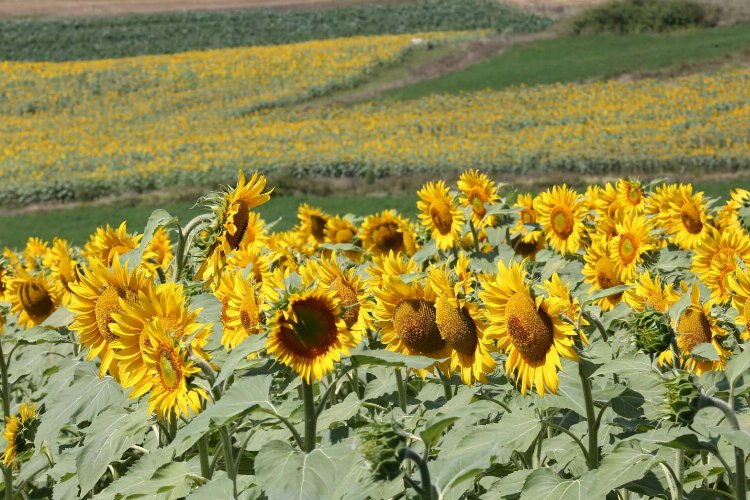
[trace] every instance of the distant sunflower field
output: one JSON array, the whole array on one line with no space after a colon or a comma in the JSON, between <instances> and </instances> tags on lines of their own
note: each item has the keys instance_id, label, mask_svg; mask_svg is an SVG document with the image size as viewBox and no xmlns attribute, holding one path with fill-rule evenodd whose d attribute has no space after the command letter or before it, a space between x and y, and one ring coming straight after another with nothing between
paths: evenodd
<instances>
[{"instance_id":1,"label":"distant sunflower field","mask_svg":"<svg viewBox=\"0 0 750 500\"><path fill-rule=\"evenodd\" d=\"M240 175L235 185L201 198L202 214L183 222L157 209L139 233L123 225L97 228L81 249L61 240L30 239L20 252L5 249L0 270L0 370L4 421L2 462L4 498L408 498L746 498L750 415L750 192L736 188L721 206L686 184L649 184L630 178L578 192L561 184L534 196L497 185L485 173L469 169L453 183L427 182L418 192L418 221L388 210L363 217L332 216L310 205L299 206L297 227L278 233L254 211L273 196L262 174Z\"/></svg>"},{"instance_id":2,"label":"distant sunflower field","mask_svg":"<svg viewBox=\"0 0 750 500\"><path fill-rule=\"evenodd\" d=\"M750 70L729 69L671 79L546 85L401 101L387 100L348 106L301 105L302 101L357 82L377 66L394 61L412 47L415 38L433 42L477 38L482 32L443 33L353 38L295 44L92 61L0 63L0 204L91 199L113 193L138 192L180 186L215 186L231 178L239 165L280 176L361 176L369 178L413 172L447 172L463 164L510 175L550 170L583 174L633 174L715 169L733 171L746 167L750 158Z\"/></svg>"}]
</instances>

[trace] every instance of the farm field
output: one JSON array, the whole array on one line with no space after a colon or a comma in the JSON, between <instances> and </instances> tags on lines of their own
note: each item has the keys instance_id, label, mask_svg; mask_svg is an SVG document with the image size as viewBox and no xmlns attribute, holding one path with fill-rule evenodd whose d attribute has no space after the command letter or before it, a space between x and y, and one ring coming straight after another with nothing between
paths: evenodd
<instances>
[{"instance_id":1,"label":"farm field","mask_svg":"<svg viewBox=\"0 0 750 500\"><path fill-rule=\"evenodd\" d=\"M2 499L107 499L430 500L747 499L750 406L750 25L741 23L749 9L731 0L515 0L508 5L492 0L260 0L250 9L240 0L192 0L146 5L140 2L0 0L0 466Z\"/></svg>"}]
</instances>

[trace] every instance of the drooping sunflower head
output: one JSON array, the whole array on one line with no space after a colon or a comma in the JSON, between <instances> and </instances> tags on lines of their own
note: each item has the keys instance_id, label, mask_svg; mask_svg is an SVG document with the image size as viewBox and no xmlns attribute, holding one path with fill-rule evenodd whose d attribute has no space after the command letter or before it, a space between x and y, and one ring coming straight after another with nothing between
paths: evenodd
<instances>
[{"instance_id":1,"label":"drooping sunflower head","mask_svg":"<svg viewBox=\"0 0 750 500\"><path fill-rule=\"evenodd\" d=\"M104 228L100 227L96 229L95 233L91 235L88 241L84 246L81 254L88 259L95 259L100 261L107 266L111 266L115 255L122 255L138 247L142 235L128 234L126 222L122 222L118 228L114 229L108 225Z\"/></svg>"},{"instance_id":2,"label":"drooping sunflower head","mask_svg":"<svg viewBox=\"0 0 750 500\"><path fill-rule=\"evenodd\" d=\"M406 434L398 431L394 427L395 423L375 422L363 428L359 435L361 440L360 451L365 458L375 478L381 480L393 480L401 473L400 462L397 455L397 451L406 445Z\"/></svg>"},{"instance_id":3,"label":"drooping sunflower head","mask_svg":"<svg viewBox=\"0 0 750 500\"><path fill-rule=\"evenodd\" d=\"M393 210L386 210L378 214L371 215L365 218L360 229L360 235L364 247L374 255L380 255L387 254L392 251L396 253L400 252L409 255L413 255L417 248L414 230L411 224Z\"/></svg>"},{"instance_id":4,"label":"drooping sunflower head","mask_svg":"<svg viewBox=\"0 0 750 500\"><path fill-rule=\"evenodd\" d=\"M642 213L645 207L645 201L646 197L641 182L637 180L620 179L617 183L617 204L627 213Z\"/></svg>"},{"instance_id":5,"label":"drooping sunflower head","mask_svg":"<svg viewBox=\"0 0 750 500\"><path fill-rule=\"evenodd\" d=\"M586 213L586 208L575 191L565 186L555 186L539 195L535 208L538 214L538 220L543 229L548 243L559 252L563 254L574 253L581 247L583 231L583 220Z\"/></svg>"},{"instance_id":6,"label":"drooping sunflower head","mask_svg":"<svg viewBox=\"0 0 750 500\"><path fill-rule=\"evenodd\" d=\"M547 292L549 300L559 306L563 315L567 317L569 321L575 324L580 321L581 325L585 326L589 325L588 321L581 316L581 309L579 299L571 296L569 283L563 281L556 271L550 279L543 283L542 288ZM586 346L590 343L582 328L580 332L581 339Z\"/></svg>"},{"instance_id":7,"label":"drooping sunflower head","mask_svg":"<svg viewBox=\"0 0 750 500\"><path fill-rule=\"evenodd\" d=\"M174 420L181 415L189 417L191 411L194 415L200 412L202 405L201 401L207 399L206 391L196 384L194 378L200 369L189 357L189 353L184 343L177 342L168 321L158 317L149 321L145 328L146 341L143 342L143 358L148 372L140 379L131 393L130 397L138 397L150 391L149 398L149 412L155 412L160 420Z\"/></svg>"},{"instance_id":8,"label":"drooping sunflower head","mask_svg":"<svg viewBox=\"0 0 750 500\"><path fill-rule=\"evenodd\" d=\"M692 185L680 185L676 190L669 207L666 217L668 216L666 229L674 243L682 249L690 250L699 244L702 238L709 229L706 210L706 202L701 191L693 196Z\"/></svg>"},{"instance_id":9,"label":"drooping sunflower head","mask_svg":"<svg viewBox=\"0 0 750 500\"><path fill-rule=\"evenodd\" d=\"M585 278L584 281L592 285L591 291L600 290L622 285L621 273L618 267L618 262L611 259L606 236L601 234L598 238L593 239L584 256L585 264L582 271ZM614 308L622 299L623 293L617 294L602 298L596 301L603 311L608 311Z\"/></svg>"},{"instance_id":10,"label":"drooping sunflower head","mask_svg":"<svg viewBox=\"0 0 750 500\"><path fill-rule=\"evenodd\" d=\"M622 223L616 225L617 235L609 243L609 256L611 261L616 262L620 273L620 280L626 282L632 279L637 273L637 265L641 263L645 253L656 248L651 233L651 221L643 216L631 211L623 219Z\"/></svg>"},{"instance_id":11,"label":"drooping sunflower head","mask_svg":"<svg viewBox=\"0 0 750 500\"><path fill-rule=\"evenodd\" d=\"M6 296L11 304L11 311L18 315L18 324L28 328L40 324L52 314L56 308L51 286L49 281L44 275L33 275L20 268L14 277L10 278L7 282Z\"/></svg>"},{"instance_id":12,"label":"drooping sunflower head","mask_svg":"<svg viewBox=\"0 0 750 500\"><path fill-rule=\"evenodd\" d=\"M316 244L321 243L325 241L325 228L330 216L318 208L310 206L306 202L299 206L297 215L300 222L299 233L305 238Z\"/></svg>"},{"instance_id":13,"label":"drooping sunflower head","mask_svg":"<svg viewBox=\"0 0 750 500\"><path fill-rule=\"evenodd\" d=\"M267 352L273 355L278 361L290 367L308 384L315 380L320 380L334 369L334 363L340 360L342 355L349 356L349 349L357 345L360 339L347 328L341 313L340 302L333 291L324 291L318 287L297 293L291 293L285 298L284 306L279 308L271 320L269 335L266 345Z\"/></svg>"},{"instance_id":14,"label":"drooping sunflower head","mask_svg":"<svg viewBox=\"0 0 750 500\"><path fill-rule=\"evenodd\" d=\"M417 206L420 211L419 217L423 224L431 233L432 238L440 250L447 250L453 248L459 242L464 222L464 216L455 202L455 198L442 180L437 182L427 182L418 193L419 199Z\"/></svg>"},{"instance_id":15,"label":"drooping sunflower head","mask_svg":"<svg viewBox=\"0 0 750 500\"><path fill-rule=\"evenodd\" d=\"M556 393L558 385L557 370L561 368L560 355L577 361L578 356L574 349L574 337L575 331L571 325L563 321L560 316L565 312L561 303L534 296L527 282L523 264L515 263L508 267L499 260L497 277L481 281L484 289L479 295L484 304L489 325L485 334L498 340L498 347L507 352L506 373L513 373L520 386L521 393L525 395L528 390L536 390L541 397L546 392Z\"/></svg>"},{"instance_id":16,"label":"drooping sunflower head","mask_svg":"<svg viewBox=\"0 0 750 500\"><path fill-rule=\"evenodd\" d=\"M372 259L367 263L366 270L368 277L366 281L369 288L373 289L378 288L382 288L386 276L393 275L398 276L417 272L419 268L418 264L411 258L408 258L400 253L391 251L387 253L379 255L373 255Z\"/></svg>"},{"instance_id":17,"label":"drooping sunflower head","mask_svg":"<svg viewBox=\"0 0 750 500\"><path fill-rule=\"evenodd\" d=\"M74 257L73 250L66 240L55 238L52 246L44 258L44 266L49 269L50 281L53 299L57 305L66 305L70 302L71 296L70 283L78 283L79 277L77 268L78 264Z\"/></svg>"},{"instance_id":18,"label":"drooping sunflower head","mask_svg":"<svg viewBox=\"0 0 750 500\"><path fill-rule=\"evenodd\" d=\"M719 326L717 321L711 314L712 301L701 304L700 291L696 282L691 289L691 303L679 316L675 330L676 332L677 344L683 356L686 357L685 368L694 371L697 375L710 370L722 370L725 365L730 354L721 344L720 338L726 336L726 331ZM713 361L708 361L689 356L696 345L710 342L716 351L719 360Z\"/></svg>"},{"instance_id":19,"label":"drooping sunflower head","mask_svg":"<svg viewBox=\"0 0 750 500\"><path fill-rule=\"evenodd\" d=\"M472 213L471 218L472 222L477 229L483 226L494 226L495 217L491 215L485 219L486 211L486 205L496 204L500 200L495 182L484 173L474 169L470 169L463 172L459 178L458 183L458 187L462 194L459 200L463 207L472 207Z\"/></svg>"},{"instance_id":20,"label":"drooping sunflower head","mask_svg":"<svg viewBox=\"0 0 750 500\"><path fill-rule=\"evenodd\" d=\"M78 283L71 284L72 297L69 308L75 317L69 329L77 333L79 339L89 350L87 358L90 360L97 356L101 357L100 376L108 371L114 357L114 351L109 344L118 338L109 327L113 321L112 315L122 310L121 299L131 302L138 301L139 292L153 286L153 281L145 276L145 271L139 266L128 272L127 264L121 264L119 257L113 258L111 269L96 259L89 260L89 267L81 277Z\"/></svg>"},{"instance_id":21,"label":"drooping sunflower head","mask_svg":"<svg viewBox=\"0 0 750 500\"><path fill-rule=\"evenodd\" d=\"M19 415L5 416L5 428L3 432L3 437L6 442L6 448L2 457L2 462L5 467L11 467L15 465L20 456L32 448L36 431L40 422L34 404L22 403L19 407Z\"/></svg>"},{"instance_id":22,"label":"drooping sunflower head","mask_svg":"<svg viewBox=\"0 0 750 500\"><path fill-rule=\"evenodd\" d=\"M296 272L299 264L301 260L300 256L307 253L306 248L307 242L303 240L297 231L291 230L290 231L276 232L272 234L267 242L268 247L270 251L271 260L276 266L288 269L292 272Z\"/></svg>"},{"instance_id":23,"label":"drooping sunflower head","mask_svg":"<svg viewBox=\"0 0 750 500\"><path fill-rule=\"evenodd\" d=\"M269 274L273 263L274 255L270 253L265 252L263 248L257 245L253 245L241 249L231 254L227 260L227 267L232 269L245 271L257 284L262 284Z\"/></svg>"},{"instance_id":24,"label":"drooping sunflower head","mask_svg":"<svg viewBox=\"0 0 750 500\"><path fill-rule=\"evenodd\" d=\"M628 305L637 312L642 312L648 307L664 314L680 297L677 291L670 285L662 283L661 275L655 274L652 279L650 271L645 271L634 280L634 287L625 291L623 298Z\"/></svg>"}]
</instances>

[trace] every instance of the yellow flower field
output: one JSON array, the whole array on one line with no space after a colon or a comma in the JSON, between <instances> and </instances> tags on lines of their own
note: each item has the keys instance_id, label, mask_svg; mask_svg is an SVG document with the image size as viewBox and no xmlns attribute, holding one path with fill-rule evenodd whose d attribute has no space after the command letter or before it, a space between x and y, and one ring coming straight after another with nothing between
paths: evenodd
<instances>
[{"instance_id":1,"label":"yellow flower field","mask_svg":"<svg viewBox=\"0 0 750 500\"><path fill-rule=\"evenodd\" d=\"M578 172L652 172L664 169L732 167L748 162L750 121L750 69L734 69L664 80L618 81L540 86L453 96L437 96L411 101L390 101L321 108L260 108L305 98L332 87L346 85L382 62L395 59L410 45L412 36L389 36L317 42L279 47L222 50L211 52L63 64L25 63L0 63L0 87L6 97L0 101L0 202L83 198L127 190L143 190L175 185L203 185L229 179L239 166L270 172L281 167L300 174L357 175L369 170L377 174L424 170L453 170L469 164L492 171L521 172L553 168ZM429 38L471 35L442 33Z\"/></svg>"}]
</instances>

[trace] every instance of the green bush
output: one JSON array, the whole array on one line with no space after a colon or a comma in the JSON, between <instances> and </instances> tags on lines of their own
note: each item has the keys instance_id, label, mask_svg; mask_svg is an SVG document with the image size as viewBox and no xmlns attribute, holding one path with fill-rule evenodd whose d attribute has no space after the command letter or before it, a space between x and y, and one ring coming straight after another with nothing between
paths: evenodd
<instances>
[{"instance_id":1,"label":"green bush","mask_svg":"<svg viewBox=\"0 0 750 500\"><path fill-rule=\"evenodd\" d=\"M575 34L615 33L619 34L653 32L663 32L694 27L706 27L715 26L718 21L718 10L690 0L619 0L599 6L583 12L571 21L571 31Z\"/></svg>"},{"instance_id":2,"label":"green bush","mask_svg":"<svg viewBox=\"0 0 750 500\"><path fill-rule=\"evenodd\" d=\"M0 20L0 60L34 60L57 61L122 57L150 54L164 54L188 51L259 45L272 45L351 36L482 29L494 29L500 31L527 32L543 30L551 24L552 20L501 4L494 0L417 0L407 3L362 5L309 11L278 11L267 9L254 9L225 12L197 12L126 16L108 18Z\"/></svg>"}]
</instances>

